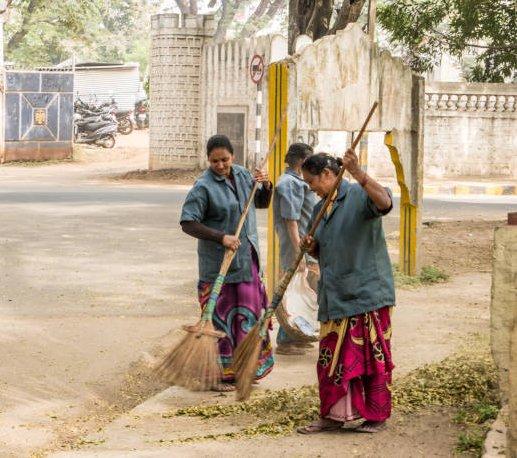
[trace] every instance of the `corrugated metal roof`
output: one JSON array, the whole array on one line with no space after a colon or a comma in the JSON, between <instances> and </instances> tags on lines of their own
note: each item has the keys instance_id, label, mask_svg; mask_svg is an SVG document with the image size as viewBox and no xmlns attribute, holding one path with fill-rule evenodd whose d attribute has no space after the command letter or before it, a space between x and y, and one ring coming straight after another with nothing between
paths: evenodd
<instances>
[{"instance_id":1,"label":"corrugated metal roof","mask_svg":"<svg viewBox=\"0 0 517 458\"><path fill-rule=\"evenodd\" d=\"M87 102L103 103L110 100L114 97L120 110L124 110L133 109L136 99L139 98L139 93L141 86L138 66L122 66L118 67L112 67L76 68L75 75L75 83L74 94Z\"/></svg>"}]
</instances>

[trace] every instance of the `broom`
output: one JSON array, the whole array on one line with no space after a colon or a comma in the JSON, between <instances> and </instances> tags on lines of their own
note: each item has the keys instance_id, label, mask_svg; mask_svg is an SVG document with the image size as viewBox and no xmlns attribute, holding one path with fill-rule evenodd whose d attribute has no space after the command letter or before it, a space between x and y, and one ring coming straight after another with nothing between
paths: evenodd
<instances>
[{"instance_id":1,"label":"broom","mask_svg":"<svg viewBox=\"0 0 517 458\"><path fill-rule=\"evenodd\" d=\"M194 325L183 326L183 330L187 332L186 336L169 352L165 356L155 369L156 374L172 385L182 386L193 391L206 391L217 385L222 377L222 369L219 358L218 339L225 337L225 333L215 329L212 318L225 278L236 252L226 248L219 273L214 283L207 303L198 322ZM235 234L238 238L254 199L259 183L255 182L239 220ZM268 151L259 168L262 169L267 163L268 158L281 134L281 127L287 115L287 109L285 109L276 128L275 134Z\"/></svg>"},{"instance_id":2,"label":"broom","mask_svg":"<svg viewBox=\"0 0 517 458\"><path fill-rule=\"evenodd\" d=\"M271 303L266 310L261 319L255 325L236 349L234 353L234 369L236 376L236 394L237 400L242 401L249 398L259 365L259 354L273 315L276 308L281 302L289 283L296 272L299 264L307 252L307 248L303 247L292 265L284 274L279 284L275 289ZM312 226L307 235L312 237L330 205L332 204L334 195L340 184L345 170L344 165L340 170L333 188L329 193ZM357 136L354 140L350 149L354 150L357 146L366 129L367 126L377 107L378 103L375 101Z\"/></svg>"}]
</instances>

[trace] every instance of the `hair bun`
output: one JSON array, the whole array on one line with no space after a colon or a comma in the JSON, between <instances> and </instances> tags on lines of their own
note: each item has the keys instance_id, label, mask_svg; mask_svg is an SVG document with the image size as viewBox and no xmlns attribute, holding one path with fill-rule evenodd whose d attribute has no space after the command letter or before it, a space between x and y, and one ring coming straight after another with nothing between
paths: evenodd
<instances>
[{"instance_id":1,"label":"hair bun","mask_svg":"<svg viewBox=\"0 0 517 458\"><path fill-rule=\"evenodd\" d=\"M337 157L336 160L337 165L340 167L342 167L343 163L343 161L341 157Z\"/></svg>"}]
</instances>

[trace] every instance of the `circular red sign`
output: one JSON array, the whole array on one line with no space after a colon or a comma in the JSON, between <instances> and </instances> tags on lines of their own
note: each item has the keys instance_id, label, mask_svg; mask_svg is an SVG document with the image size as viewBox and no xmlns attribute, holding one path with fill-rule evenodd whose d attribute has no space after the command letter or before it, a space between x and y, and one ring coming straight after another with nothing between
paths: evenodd
<instances>
[{"instance_id":1,"label":"circular red sign","mask_svg":"<svg viewBox=\"0 0 517 458\"><path fill-rule=\"evenodd\" d=\"M264 61L262 55L255 54L250 61L250 65L249 69L251 78L254 83L257 84L262 80L264 73Z\"/></svg>"}]
</instances>

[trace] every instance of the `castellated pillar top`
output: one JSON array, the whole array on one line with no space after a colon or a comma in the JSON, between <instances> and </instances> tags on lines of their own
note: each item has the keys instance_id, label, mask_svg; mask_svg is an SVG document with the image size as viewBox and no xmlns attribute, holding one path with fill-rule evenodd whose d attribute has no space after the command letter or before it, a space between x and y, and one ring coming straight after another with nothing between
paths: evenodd
<instances>
[{"instance_id":1,"label":"castellated pillar top","mask_svg":"<svg viewBox=\"0 0 517 458\"><path fill-rule=\"evenodd\" d=\"M210 37L214 35L216 28L216 23L214 15L190 14L162 13L151 16L151 27L152 35L174 34L175 35L190 35Z\"/></svg>"}]
</instances>

